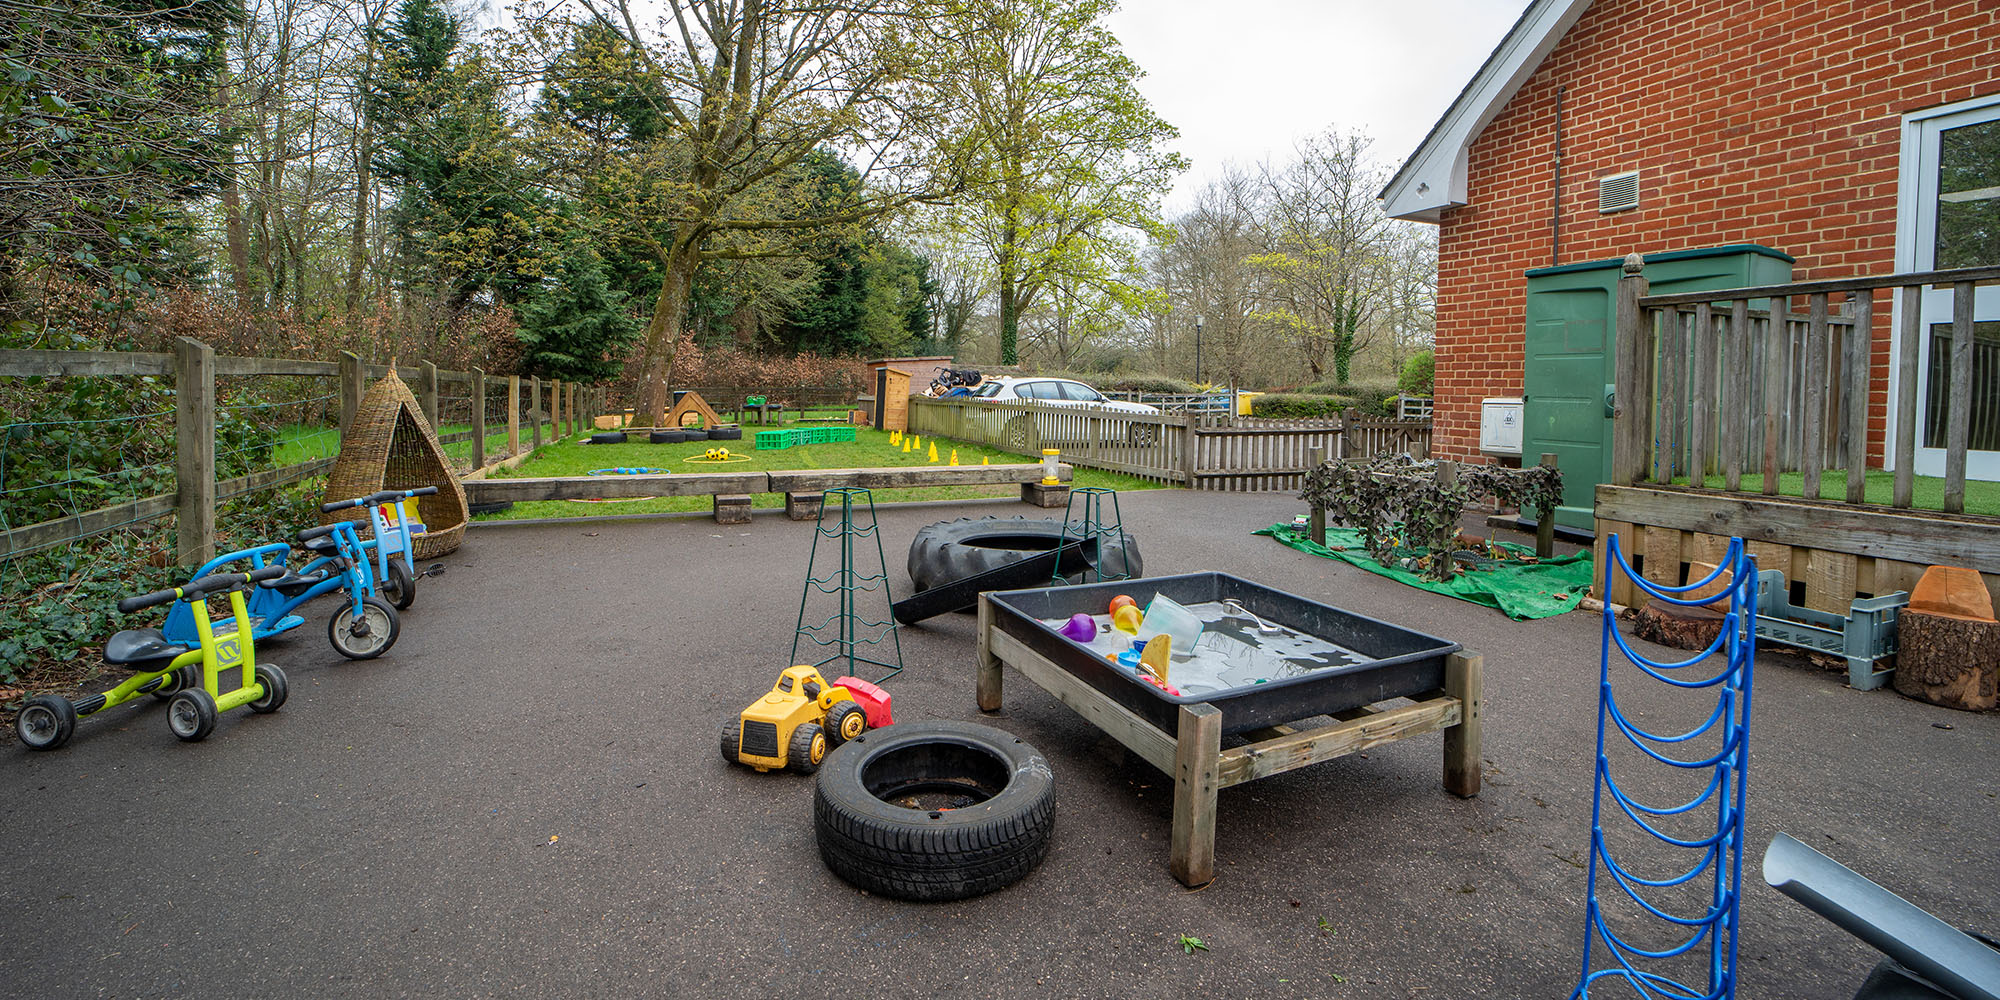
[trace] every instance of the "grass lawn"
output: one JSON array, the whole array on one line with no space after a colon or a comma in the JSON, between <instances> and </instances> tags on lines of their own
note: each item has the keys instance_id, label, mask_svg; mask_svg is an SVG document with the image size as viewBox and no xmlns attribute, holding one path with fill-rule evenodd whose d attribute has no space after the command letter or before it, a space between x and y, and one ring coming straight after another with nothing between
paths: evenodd
<instances>
[{"instance_id":1,"label":"grass lawn","mask_svg":"<svg viewBox=\"0 0 2000 1000\"><path fill-rule=\"evenodd\" d=\"M307 425L290 425L278 429L278 443L271 459L274 468L337 455L340 441L338 428ZM472 461L472 441L468 439L443 445L445 454L459 464L469 468ZM505 455L506 433L502 430L487 434L486 450L488 460L492 461ZM452 424L436 429L441 437L468 431L471 425ZM525 428L522 432L523 448L528 447L531 436Z\"/></svg>"},{"instance_id":2,"label":"grass lawn","mask_svg":"<svg viewBox=\"0 0 2000 1000\"><path fill-rule=\"evenodd\" d=\"M924 450L907 452L890 445L888 432L858 427L855 443L831 443L761 451L754 450L754 424L745 426L745 441L653 445L640 440L617 445L588 445L573 441L547 447L521 466L496 473L496 477L585 476L591 469L621 467L666 468L678 473L926 466L931 439L924 439ZM477 516L476 520L493 520L712 510L712 497L692 496L609 502L550 501L517 503L507 511ZM875 489L876 502L1018 497L1018 485ZM947 464L955 447L961 465L978 465L983 457L993 464L1016 464L1040 460L985 447L936 439L941 465ZM1076 468L1073 486L1103 486L1123 491L1162 488L1164 484L1109 471ZM750 461L715 464L685 461L713 447L725 447ZM782 508L783 494L752 494L753 507Z\"/></svg>"},{"instance_id":3,"label":"grass lawn","mask_svg":"<svg viewBox=\"0 0 2000 1000\"><path fill-rule=\"evenodd\" d=\"M2000 482L1968 481L1965 486L1965 512L2000 517ZM1917 476L1913 483L1913 510L1942 511L1944 479L1937 477ZM1885 506L1892 504L1894 473L1882 470L1870 470L1864 475L1865 502ZM1820 499L1844 502L1846 497L1847 470L1828 470L1821 475ZM1803 475L1799 473L1780 474L1778 491L1781 496L1804 497ZM1763 488L1763 475L1746 473L1742 478L1741 492L1760 493ZM1709 477L1710 488L1720 488L1719 477ZM1689 485L1686 477L1674 479L1676 485Z\"/></svg>"}]
</instances>

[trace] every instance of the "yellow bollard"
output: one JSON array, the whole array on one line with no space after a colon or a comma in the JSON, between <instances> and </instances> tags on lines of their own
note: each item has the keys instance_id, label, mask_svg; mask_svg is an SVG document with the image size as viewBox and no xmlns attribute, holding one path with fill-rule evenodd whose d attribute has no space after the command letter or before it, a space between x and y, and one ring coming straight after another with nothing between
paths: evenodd
<instances>
[{"instance_id":1,"label":"yellow bollard","mask_svg":"<svg viewBox=\"0 0 2000 1000\"><path fill-rule=\"evenodd\" d=\"M982 465L990 465L990 457L986 456L982 456Z\"/></svg>"},{"instance_id":2,"label":"yellow bollard","mask_svg":"<svg viewBox=\"0 0 2000 1000\"><path fill-rule=\"evenodd\" d=\"M939 461L939 453L934 440L929 447L928 456L928 462L935 463Z\"/></svg>"}]
</instances>

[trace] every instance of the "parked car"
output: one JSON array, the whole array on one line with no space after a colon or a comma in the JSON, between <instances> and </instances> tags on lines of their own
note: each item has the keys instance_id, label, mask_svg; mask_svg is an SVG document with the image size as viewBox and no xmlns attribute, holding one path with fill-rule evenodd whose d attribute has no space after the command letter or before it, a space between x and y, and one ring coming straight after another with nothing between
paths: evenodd
<instances>
[{"instance_id":1,"label":"parked car","mask_svg":"<svg viewBox=\"0 0 2000 1000\"><path fill-rule=\"evenodd\" d=\"M972 391L973 398L989 402L1026 402L1096 410L1111 414L1158 415L1162 411L1151 405L1109 399L1089 385L1075 380L1055 378L1002 376L989 379ZM1072 443L1082 440L1084 423L1060 419L1049 413L1024 414L1005 418L1000 437L1010 450L1027 453L1051 443ZM1160 431L1157 423L1135 421L1103 428L1107 436L1115 435L1134 445L1149 445L1158 440Z\"/></svg>"}]
</instances>

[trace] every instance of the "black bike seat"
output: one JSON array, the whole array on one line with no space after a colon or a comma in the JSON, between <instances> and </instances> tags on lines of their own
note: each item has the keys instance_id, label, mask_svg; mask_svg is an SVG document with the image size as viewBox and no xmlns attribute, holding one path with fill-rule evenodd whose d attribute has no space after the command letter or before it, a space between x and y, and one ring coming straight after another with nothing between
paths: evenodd
<instances>
[{"instance_id":1,"label":"black bike seat","mask_svg":"<svg viewBox=\"0 0 2000 1000\"><path fill-rule=\"evenodd\" d=\"M145 628L119 631L107 641L105 649L105 661L112 664L133 665L158 661L169 661L187 652L189 647L168 642L157 628Z\"/></svg>"},{"instance_id":2,"label":"black bike seat","mask_svg":"<svg viewBox=\"0 0 2000 1000\"><path fill-rule=\"evenodd\" d=\"M311 587L326 580L329 574L323 571L307 574L289 573L285 576L269 583L268 586L289 598L299 596Z\"/></svg>"},{"instance_id":3,"label":"black bike seat","mask_svg":"<svg viewBox=\"0 0 2000 1000\"><path fill-rule=\"evenodd\" d=\"M307 540L303 544L306 549L317 554L330 555L337 551L338 545L333 535L329 534Z\"/></svg>"}]
</instances>

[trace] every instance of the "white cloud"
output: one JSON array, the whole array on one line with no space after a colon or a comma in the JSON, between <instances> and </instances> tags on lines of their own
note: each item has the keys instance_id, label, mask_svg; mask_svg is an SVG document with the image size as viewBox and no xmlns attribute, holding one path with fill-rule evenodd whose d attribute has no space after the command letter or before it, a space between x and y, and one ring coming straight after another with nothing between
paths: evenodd
<instances>
[{"instance_id":1,"label":"white cloud","mask_svg":"<svg viewBox=\"0 0 2000 1000\"><path fill-rule=\"evenodd\" d=\"M1108 23L1128 53L1148 74L1138 85L1159 114L1182 131L1177 148L1194 162L1169 201L1172 208L1229 162L1247 167L1266 158L1283 160L1298 140L1332 127L1363 130L1375 139L1374 156L1393 167L1409 155L1528 5L1526 0L1281 0L1130 0Z\"/></svg>"}]
</instances>

